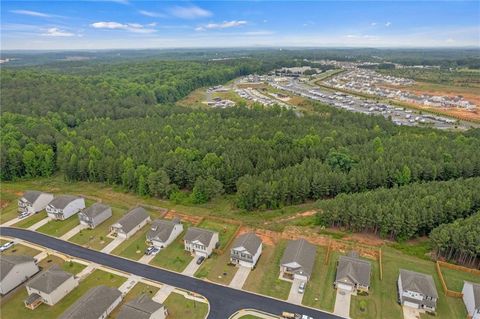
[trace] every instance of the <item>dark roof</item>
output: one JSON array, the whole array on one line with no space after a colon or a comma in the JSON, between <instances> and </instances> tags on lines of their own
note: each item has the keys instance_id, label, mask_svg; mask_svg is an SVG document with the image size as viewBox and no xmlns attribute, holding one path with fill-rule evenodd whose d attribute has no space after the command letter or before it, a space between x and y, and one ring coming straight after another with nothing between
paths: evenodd
<instances>
[{"instance_id":1,"label":"dark roof","mask_svg":"<svg viewBox=\"0 0 480 319\"><path fill-rule=\"evenodd\" d=\"M142 222L149 217L148 213L144 208L140 207L136 207L124 215L116 224L119 224L122 228L125 233L129 232Z\"/></svg>"},{"instance_id":2,"label":"dark roof","mask_svg":"<svg viewBox=\"0 0 480 319\"><path fill-rule=\"evenodd\" d=\"M243 247L246 251L252 255L255 255L262 243L261 239L253 232L249 232L241 235L236 238L233 244L232 248L234 249Z\"/></svg>"},{"instance_id":3,"label":"dark roof","mask_svg":"<svg viewBox=\"0 0 480 319\"><path fill-rule=\"evenodd\" d=\"M298 239L289 241L281 260L281 264L284 265L284 264L297 263L299 266L295 273L310 276L312 272L315 259L316 251L316 247L304 239Z\"/></svg>"},{"instance_id":4,"label":"dark roof","mask_svg":"<svg viewBox=\"0 0 480 319\"><path fill-rule=\"evenodd\" d=\"M151 225L150 229L146 236L148 240L157 239L163 242L167 241L169 238L175 226L175 225L180 224L180 219L176 218L172 220L160 220L158 219L153 221Z\"/></svg>"},{"instance_id":5,"label":"dark roof","mask_svg":"<svg viewBox=\"0 0 480 319\"><path fill-rule=\"evenodd\" d=\"M101 285L92 288L72 305L58 318L60 319L97 319L123 294L116 288Z\"/></svg>"},{"instance_id":6,"label":"dark roof","mask_svg":"<svg viewBox=\"0 0 480 319\"><path fill-rule=\"evenodd\" d=\"M17 265L18 265L29 262L33 262L35 261L33 257L21 255L3 255L2 253L0 260L0 280L3 280L13 268Z\"/></svg>"},{"instance_id":7,"label":"dark roof","mask_svg":"<svg viewBox=\"0 0 480 319\"><path fill-rule=\"evenodd\" d=\"M32 293L34 294L27 295L29 296L24 300L25 304L30 305L31 305L37 301L42 299L42 297L36 293Z\"/></svg>"},{"instance_id":8,"label":"dark roof","mask_svg":"<svg viewBox=\"0 0 480 319\"><path fill-rule=\"evenodd\" d=\"M49 204L49 206L52 206L58 209L62 209L64 208L70 203L75 200L80 198L81 197L70 195L63 195L61 196L55 197Z\"/></svg>"},{"instance_id":9,"label":"dark roof","mask_svg":"<svg viewBox=\"0 0 480 319\"><path fill-rule=\"evenodd\" d=\"M74 275L62 270L58 265L54 265L34 278L29 282L27 283L27 287L49 294L55 290L66 281Z\"/></svg>"},{"instance_id":10,"label":"dark roof","mask_svg":"<svg viewBox=\"0 0 480 319\"><path fill-rule=\"evenodd\" d=\"M143 294L139 298L132 300L127 303L123 305L117 319L148 319L154 313L163 307L163 305L154 301L150 298Z\"/></svg>"},{"instance_id":11,"label":"dark roof","mask_svg":"<svg viewBox=\"0 0 480 319\"><path fill-rule=\"evenodd\" d=\"M110 206L99 203L96 203L91 206L87 208L80 212L80 214L83 214L91 218L94 218L110 208Z\"/></svg>"},{"instance_id":12,"label":"dark roof","mask_svg":"<svg viewBox=\"0 0 480 319\"><path fill-rule=\"evenodd\" d=\"M26 201L30 203L34 203L41 194L43 194L43 192L39 191L35 191L29 190L24 193L22 198L26 200Z\"/></svg>"},{"instance_id":13,"label":"dark roof","mask_svg":"<svg viewBox=\"0 0 480 319\"><path fill-rule=\"evenodd\" d=\"M438 296L434 281L432 276L430 275L402 269L400 269L400 275L403 289L423 294L423 295L438 298Z\"/></svg>"},{"instance_id":14,"label":"dark roof","mask_svg":"<svg viewBox=\"0 0 480 319\"><path fill-rule=\"evenodd\" d=\"M371 263L368 261L362 260L358 258L346 256L340 256L337 267L336 279L335 281L354 285L356 284L367 287L370 286Z\"/></svg>"},{"instance_id":15,"label":"dark roof","mask_svg":"<svg viewBox=\"0 0 480 319\"><path fill-rule=\"evenodd\" d=\"M185 235L184 240L191 242L197 240L201 242L204 246L209 246L210 243L213 237L216 232L209 230L201 228L195 227L190 227L187 231Z\"/></svg>"}]
</instances>

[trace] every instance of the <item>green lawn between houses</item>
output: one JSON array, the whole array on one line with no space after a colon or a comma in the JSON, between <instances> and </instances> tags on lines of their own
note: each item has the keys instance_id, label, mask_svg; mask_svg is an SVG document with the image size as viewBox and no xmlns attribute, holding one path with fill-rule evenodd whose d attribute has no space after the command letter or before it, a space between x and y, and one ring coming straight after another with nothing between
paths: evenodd
<instances>
[{"instance_id":1,"label":"green lawn between houses","mask_svg":"<svg viewBox=\"0 0 480 319\"><path fill-rule=\"evenodd\" d=\"M224 253L220 255L213 253L209 258L205 260L201 266L195 274L195 277L200 278L205 278L212 281L226 285L228 285L231 281L237 272L238 268L233 265L229 264L230 258L230 249L225 249Z\"/></svg>"},{"instance_id":2,"label":"green lawn between houses","mask_svg":"<svg viewBox=\"0 0 480 319\"><path fill-rule=\"evenodd\" d=\"M182 272L189 263L193 258L189 252L185 251L183 239L186 231L188 228L188 224L184 222L184 231L167 247L161 250L154 258L150 263L152 265L178 272Z\"/></svg>"},{"instance_id":3,"label":"green lawn between houses","mask_svg":"<svg viewBox=\"0 0 480 319\"><path fill-rule=\"evenodd\" d=\"M474 282L480 284L480 276L476 275L472 273L459 271L442 267L441 268L442 274L445 281L447 285L448 289L460 292L463 290L464 281Z\"/></svg>"},{"instance_id":4,"label":"green lawn between houses","mask_svg":"<svg viewBox=\"0 0 480 319\"><path fill-rule=\"evenodd\" d=\"M148 223L143 228L139 230L131 237L125 241L113 250L111 254L119 255L126 258L137 260L144 256L144 252L147 246L146 241L146 233L151 229Z\"/></svg>"},{"instance_id":5,"label":"green lawn between houses","mask_svg":"<svg viewBox=\"0 0 480 319\"><path fill-rule=\"evenodd\" d=\"M173 292L167 298L164 303L169 313L168 319L203 319L206 317L208 310L208 304L200 302L185 298L183 295Z\"/></svg>"},{"instance_id":6,"label":"green lawn between houses","mask_svg":"<svg viewBox=\"0 0 480 319\"><path fill-rule=\"evenodd\" d=\"M13 226L21 228L28 228L31 226L44 219L47 217L47 213L44 211L42 211L35 214L21 220L15 224ZM16 207L16 202L15 205Z\"/></svg>"}]
</instances>

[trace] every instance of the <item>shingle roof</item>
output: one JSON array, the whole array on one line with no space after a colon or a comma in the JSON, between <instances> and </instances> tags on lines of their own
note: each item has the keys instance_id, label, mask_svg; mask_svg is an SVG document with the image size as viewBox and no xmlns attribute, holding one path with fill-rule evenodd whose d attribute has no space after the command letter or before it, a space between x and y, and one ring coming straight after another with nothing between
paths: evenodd
<instances>
[{"instance_id":1,"label":"shingle roof","mask_svg":"<svg viewBox=\"0 0 480 319\"><path fill-rule=\"evenodd\" d=\"M91 206L83 210L80 214L83 214L91 218L94 218L106 210L110 209L110 206L99 203L96 203Z\"/></svg>"},{"instance_id":2,"label":"shingle roof","mask_svg":"<svg viewBox=\"0 0 480 319\"><path fill-rule=\"evenodd\" d=\"M20 255L4 255L2 254L0 258L0 280L3 280L13 268L17 265L18 265L29 262L33 262L35 261L33 257Z\"/></svg>"},{"instance_id":3,"label":"shingle roof","mask_svg":"<svg viewBox=\"0 0 480 319\"><path fill-rule=\"evenodd\" d=\"M352 284L356 284L367 287L370 286L371 263L367 261L358 258L346 256L340 256L337 268L336 278L335 282L340 282Z\"/></svg>"},{"instance_id":4,"label":"shingle roof","mask_svg":"<svg viewBox=\"0 0 480 319\"><path fill-rule=\"evenodd\" d=\"M232 248L234 248L234 249L243 247L246 251L252 255L255 255L262 243L261 239L253 232L249 232L241 235L236 238L233 244Z\"/></svg>"},{"instance_id":5,"label":"shingle roof","mask_svg":"<svg viewBox=\"0 0 480 319\"><path fill-rule=\"evenodd\" d=\"M61 196L56 197L50 202L49 206L52 206L58 209L62 209L66 207L69 203L75 200L80 198L81 197L70 195L63 195Z\"/></svg>"},{"instance_id":6,"label":"shingle roof","mask_svg":"<svg viewBox=\"0 0 480 319\"><path fill-rule=\"evenodd\" d=\"M189 241L189 242L197 240L201 242L204 246L209 246L210 243L213 237L216 232L209 230L201 228L194 227L190 227L187 231L185 235L184 240Z\"/></svg>"},{"instance_id":7,"label":"shingle roof","mask_svg":"<svg viewBox=\"0 0 480 319\"><path fill-rule=\"evenodd\" d=\"M92 288L72 305L58 318L60 319L97 319L121 296L121 292L118 289L102 285Z\"/></svg>"},{"instance_id":8,"label":"shingle roof","mask_svg":"<svg viewBox=\"0 0 480 319\"><path fill-rule=\"evenodd\" d=\"M55 290L66 281L74 275L62 270L58 265L54 265L34 278L29 282L27 283L27 287L49 294Z\"/></svg>"},{"instance_id":9,"label":"shingle roof","mask_svg":"<svg viewBox=\"0 0 480 319\"><path fill-rule=\"evenodd\" d=\"M411 291L420 293L427 296L438 298L438 296L434 281L432 276L430 275L402 269L400 269L400 275L403 289Z\"/></svg>"},{"instance_id":10,"label":"shingle roof","mask_svg":"<svg viewBox=\"0 0 480 319\"><path fill-rule=\"evenodd\" d=\"M305 274L308 276L310 276L312 272L315 259L316 251L316 247L304 239L298 239L289 241L281 260L282 265L286 264L295 263L299 264L299 268L294 272L300 274Z\"/></svg>"},{"instance_id":11,"label":"shingle roof","mask_svg":"<svg viewBox=\"0 0 480 319\"><path fill-rule=\"evenodd\" d=\"M145 295L141 295L140 297L131 301L127 303L122 306L121 311L117 317L117 319L146 319L150 318L151 314L152 314L162 308L163 308L163 305L154 301L150 298Z\"/></svg>"},{"instance_id":12,"label":"shingle roof","mask_svg":"<svg viewBox=\"0 0 480 319\"><path fill-rule=\"evenodd\" d=\"M30 191L26 191L23 195L23 198L30 203L34 203L35 201L43 192L39 191L35 191L29 190Z\"/></svg>"},{"instance_id":13,"label":"shingle roof","mask_svg":"<svg viewBox=\"0 0 480 319\"><path fill-rule=\"evenodd\" d=\"M128 233L143 221L149 217L148 213L144 208L140 207L136 207L124 215L116 224L119 224L122 228L125 233Z\"/></svg>"},{"instance_id":14,"label":"shingle roof","mask_svg":"<svg viewBox=\"0 0 480 319\"><path fill-rule=\"evenodd\" d=\"M175 225L180 224L180 219L176 218L172 220L160 220L158 219L153 221L151 225L150 229L146 236L147 240L150 240L157 239L163 242L167 241L169 238L175 226Z\"/></svg>"}]
</instances>

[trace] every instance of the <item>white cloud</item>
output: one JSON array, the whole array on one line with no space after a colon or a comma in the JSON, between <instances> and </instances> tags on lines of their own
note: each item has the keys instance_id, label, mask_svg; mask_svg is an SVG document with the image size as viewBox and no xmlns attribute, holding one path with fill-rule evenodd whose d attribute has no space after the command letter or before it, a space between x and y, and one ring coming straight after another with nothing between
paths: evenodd
<instances>
[{"instance_id":1,"label":"white cloud","mask_svg":"<svg viewBox=\"0 0 480 319\"><path fill-rule=\"evenodd\" d=\"M177 6L170 9L170 13L174 16L184 19L190 19L203 18L212 16L212 13L209 11L196 6L183 7Z\"/></svg>"},{"instance_id":2,"label":"white cloud","mask_svg":"<svg viewBox=\"0 0 480 319\"><path fill-rule=\"evenodd\" d=\"M370 25L373 27L377 25L377 22L372 22Z\"/></svg>"},{"instance_id":3,"label":"white cloud","mask_svg":"<svg viewBox=\"0 0 480 319\"><path fill-rule=\"evenodd\" d=\"M11 10L10 12L17 14L25 15L29 16L38 17L49 18L54 16L52 15L40 12L27 10Z\"/></svg>"},{"instance_id":4,"label":"white cloud","mask_svg":"<svg viewBox=\"0 0 480 319\"><path fill-rule=\"evenodd\" d=\"M391 26L392 23L390 22L386 22L385 25L387 27Z\"/></svg>"},{"instance_id":5,"label":"white cloud","mask_svg":"<svg viewBox=\"0 0 480 319\"><path fill-rule=\"evenodd\" d=\"M230 21L225 21L221 23L210 23L203 26L200 26L195 29L197 31L202 31L214 29L223 29L235 27L239 27L247 24L247 22L243 20L237 21L238 20L234 20Z\"/></svg>"},{"instance_id":6,"label":"white cloud","mask_svg":"<svg viewBox=\"0 0 480 319\"><path fill-rule=\"evenodd\" d=\"M42 36L61 37L70 37L75 35L76 34L63 30L62 30L58 28L54 27L46 30L46 32L41 34Z\"/></svg>"},{"instance_id":7,"label":"white cloud","mask_svg":"<svg viewBox=\"0 0 480 319\"><path fill-rule=\"evenodd\" d=\"M152 23L147 24L147 26L152 27L158 26L157 25L157 23L156 22L152 22Z\"/></svg>"},{"instance_id":8,"label":"white cloud","mask_svg":"<svg viewBox=\"0 0 480 319\"><path fill-rule=\"evenodd\" d=\"M166 15L162 13L158 12L157 12L142 10L137 11L142 15L149 17L155 18L159 18L166 17Z\"/></svg>"},{"instance_id":9,"label":"white cloud","mask_svg":"<svg viewBox=\"0 0 480 319\"><path fill-rule=\"evenodd\" d=\"M91 24L91 27L98 29L122 30L124 30L137 33L152 33L157 31L154 29L148 28L144 28L144 26L140 24L136 23L130 23L124 24L116 22L96 22Z\"/></svg>"},{"instance_id":10,"label":"white cloud","mask_svg":"<svg viewBox=\"0 0 480 319\"><path fill-rule=\"evenodd\" d=\"M275 34L274 33L273 31L261 30L259 31L252 31L246 32L243 34L250 36L263 36Z\"/></svg>"}]
</instances>

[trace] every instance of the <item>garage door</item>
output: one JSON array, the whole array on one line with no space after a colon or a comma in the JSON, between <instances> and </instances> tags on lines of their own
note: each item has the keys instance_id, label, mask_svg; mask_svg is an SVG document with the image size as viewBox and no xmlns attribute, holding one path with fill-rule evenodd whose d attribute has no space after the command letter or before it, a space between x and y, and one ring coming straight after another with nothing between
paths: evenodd
<instances>
[{"instance_id":1,"label":"garage door","mask_svg":"<svg viewBox=\"0 0 480 319\"><path fill-rule=\"evenodd\" d=\"M419 305L418 304L407 301L405 301L404 304L406 306L417 309L418 307L419 309Z\"/></svg>"},{"instance_id":2,"label":"garage door","mask_svg":"<svg viewBox=\"0 0 480 319\"><path fill-rule=\"evenodd\" d=\"M304 282L308 281L308 277L303 275L295 274L294 277L294 279L299 279L297 280L306 281Z\"/></svg>"},{"instance_id":3,"label":"garage door","mask_svg":"<svg viewBox=\"0 0 480 319\"><path fill-rule=\"evenodd\" d=\"M354 288L350 285L345 284L341 283L338 283L337 286L338 289L340 289L348 291L352 291L353 289Z\"/></svg>"}]
</instances>

